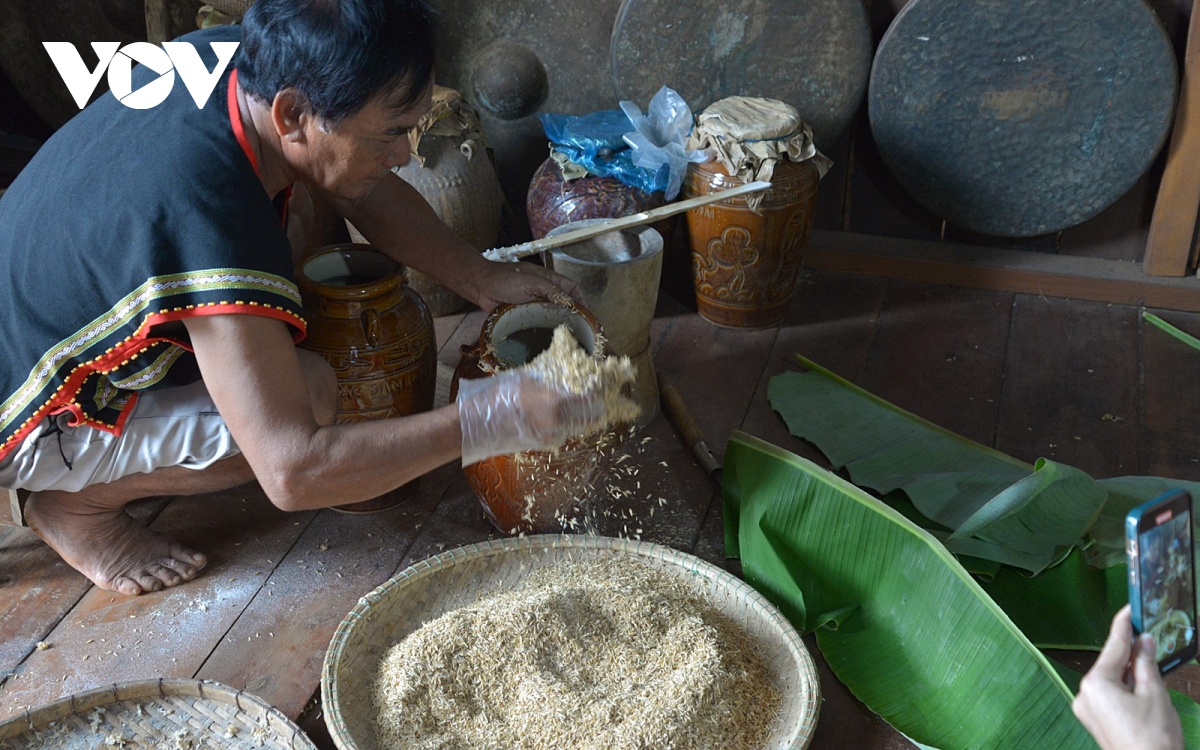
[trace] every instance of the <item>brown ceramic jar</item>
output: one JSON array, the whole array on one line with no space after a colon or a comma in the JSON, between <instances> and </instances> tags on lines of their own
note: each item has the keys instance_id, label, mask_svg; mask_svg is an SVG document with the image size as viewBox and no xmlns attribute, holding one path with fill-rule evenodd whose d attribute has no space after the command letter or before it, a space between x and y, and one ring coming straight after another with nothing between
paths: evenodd
<instances>
[{"instance_id":1,"label":"brown ceramic jar","mask_svg":"<svg viewBox=\"0 0 1200 750\"><path fill-rule=\"evenodd\" d=\"M591 485L603 469L602 436L571 442L555 453L535 451L489 458L463 468L468 482L478 497L489 520L501 533L552 533L573 530L569 520L578 516L580 502L587 499ZM466 348L455 372L451 390L451 399L456 398L459 380L487 377L525 363L505 358L503 340L514 332L534 328L554 328L563 323L569 325L577 340L594 355L607 356L607 348L599 323L591 312L581 307L572 310L547 302L532 302L520 305L501 305L485 320L478 340L472 348ZM539 352L529 352L526 362Z\"/></svg>"},{"instance_id":2,"label":"brown ceramic jar","mask_svg":"<svg viewBox=\"0 0 1200 750\"><path fill-rule=\"evenodd\" d=\"M407 416L432 409L436 386L436 345L432 317L420 297L404 281L400 264L364 244L345 244L326 247L301 260L295 271L308 324L307 335L300 346L323 356L335 369L338 387L337 422L348 423L379 418ZM345 512L366 513L387 509L410 497L416 490L416 480L380 498L334 508Z\"/></svg>"},{"instance_id":3,"label":"brown ceramic jar","mask_svg":"<svg viewBox=\"0 0 1200 750\"><path fill-rule=\"evenodd\" d=\"M687 211L688 234L692 253L694 289L699 313L710 322L734 328L766 328L783 321L797 284L802 252L809 239L816 203L819 174L814 161L794 162L783 160L775 166L771 189L765 193L757 215L749 209L745 197L734 198ZM684 198L694 198L745 184L728 173L718 161L690 165L683 186Z\"/></svg>"},{"instance_id":4,"label":"brown ceramic jar","mask_svg":"<svg viewBox=\"0 0 1200 750\"><path fill-rule=\"evenodd\" d=\"M552 159L547 159L532 178L527 197L527 212L530 229L534 239L542 239L553 229L569 222L591 219L617 218L634 214L664 205L664 195L660 192L648 194L639 189L626 186L614 177L602 177L588 176L566 181L558 164ZM669 232L669 226L659 221L655 226L661 233Z\"/></svg>"}]
</instances>

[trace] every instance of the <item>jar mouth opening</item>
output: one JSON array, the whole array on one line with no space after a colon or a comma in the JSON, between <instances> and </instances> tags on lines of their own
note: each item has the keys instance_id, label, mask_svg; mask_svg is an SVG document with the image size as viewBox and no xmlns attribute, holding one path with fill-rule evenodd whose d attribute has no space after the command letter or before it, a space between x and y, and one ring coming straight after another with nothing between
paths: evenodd
<instances>
[{"instance_id":1,"label":"jar mouth opening","mask_svg":"<svg viewBox=\"0 0 1200 750\"><path fill-rule=\"evenodd\" d=\"M389 293L404 283L402 265L366 244L341 244L326 247L303 259L296 266L297 279L302 291L329 299L342 300L361 300Z\"/></svg>"},{"instance_id":2,"label":"jar mouth opening","mask_svg":"<svg viewBox=\"0 0 1200 750\"><path fill-rule=\"evenodd\" d=\"M549 334L530 336L530 331L547 330L551 333L560 325L566 324L574 337L589 355L595 356L597 341L596 333L581 313L547 302L533 302L512 307L502 312L497 316L491 329L491 344L501 365L507 369L525 364L549 347ZM514 336L525 343L519 347L507 347L500 344Z\"/></svg>"},{"instance_id":3,"label":"jar mouth opening","mask_svg":"<svg viewBox=\"0 0 1200 750\"><path fill-rule=\"evenodd\" d=\"M303 263L303 273L310 281L327 286L358 286L377 283L398 271L398 264L390 258L372 249L339 248L316 255Z\"/></svg>"}]
</instances>

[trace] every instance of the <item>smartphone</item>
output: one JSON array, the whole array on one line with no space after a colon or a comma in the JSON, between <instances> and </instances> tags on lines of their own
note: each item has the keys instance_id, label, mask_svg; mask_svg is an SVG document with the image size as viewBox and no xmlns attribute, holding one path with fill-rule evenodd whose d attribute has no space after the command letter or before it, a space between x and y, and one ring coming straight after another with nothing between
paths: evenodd
<instances>
[{"instance_id":1,"label":"smartphone","mask_svg":"<svg viewBox=\"0 0 1200 750\"><path fill-rule=\"evenodd\" d=\"M1129 572L1129 593L1134 631L1139 634L1148 632L1155 637L1159 669L1164 673L1197 656L1195 589L1192 520L1192 497L1185 490L1172 490L1128 512L1125 523L1127 560Z\"/></svg>"}]
</instances>

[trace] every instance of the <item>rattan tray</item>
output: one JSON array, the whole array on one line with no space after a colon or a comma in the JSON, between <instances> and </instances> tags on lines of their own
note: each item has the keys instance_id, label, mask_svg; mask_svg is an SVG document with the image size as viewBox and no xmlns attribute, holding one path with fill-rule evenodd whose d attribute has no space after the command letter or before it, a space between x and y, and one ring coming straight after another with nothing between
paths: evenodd
<instances>
[{"instance_id":1,"label":"rattan tray","mask_svg":"<svg viewBox=\"0 0 1200 750\"><path fill-rule=\"evenodd\" d=\"M564 561L632 555L659 569L694 582L720 611L743 627L758 644L783 695L783 704L767 747L776 750L806 749L816 726L820 701L818 677L814 664L796 631L774 606L744 582L726 572L691 555L652 543L586 536L535 536L490 542L453 549L413 565L361 599L336 630L324 662L321 686L326 723L339 750L382 750L376 738L370 689L377 666L387 650L421 625L503 587L507 589L537 567Z\"/></svg>"},{"instance_id":2,"label":"rattan tray","mask_svg":"<svg viewBox=\"0 0 1200 750\"><path fill-rule=\"evenodd\" d=\"M209 748L247 750L317 750L307 736L286 716L256 696L210 681L183 679L165 679L123 683L70 696L0 724L0 750L110 750L200 750Z\"/></svg>"}]
</instances>

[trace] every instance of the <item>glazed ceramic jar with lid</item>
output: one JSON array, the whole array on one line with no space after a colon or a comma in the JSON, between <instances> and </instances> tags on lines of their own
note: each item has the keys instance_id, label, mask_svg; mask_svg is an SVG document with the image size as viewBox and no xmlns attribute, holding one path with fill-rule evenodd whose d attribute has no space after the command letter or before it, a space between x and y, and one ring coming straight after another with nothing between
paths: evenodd
<instances>
[{"instance_id":1,"label":"glazed ceramic jar with lid","mask_svg":"<svg viewBox=\"0 0 1200 750\"><path fill-rule=\"evenodd\" d=\"M772 182L771 190L708 205L688 212L687 221L698 312L712 323L735 328L765 328L781 323L797 286L801 255L811 230L819 180L831 163L813 146L811 130L792 107L776 100L732 96L710 106L700 114L687 147L708 149L715 159L709 162L689 165L682 192L689 199L759 180Z\"/></svg>"}]
</instances>

